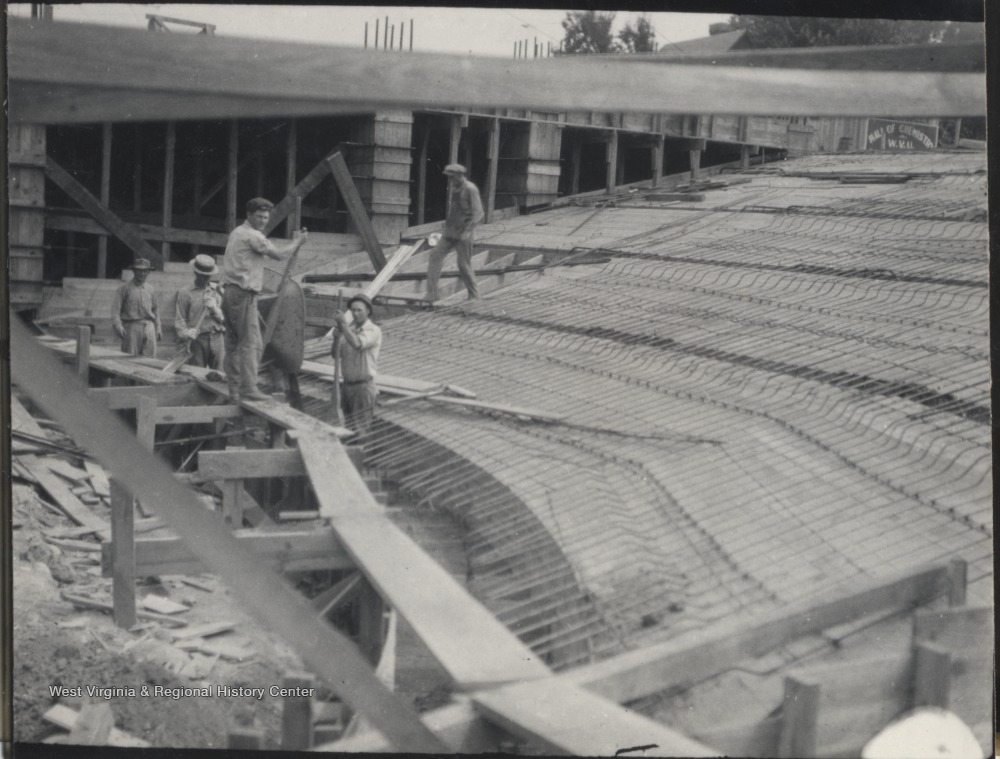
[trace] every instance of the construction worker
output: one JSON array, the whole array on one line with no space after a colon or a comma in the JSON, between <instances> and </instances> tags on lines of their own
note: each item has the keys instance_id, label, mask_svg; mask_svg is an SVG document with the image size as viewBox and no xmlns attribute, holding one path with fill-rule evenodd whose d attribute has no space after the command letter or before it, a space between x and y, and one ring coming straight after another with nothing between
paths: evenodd
<instances>
[{"instance_id":1,"label":"construction worker","mask_svg":"<svg viewBox=\"0 0 1000 759\"><path fill-rule=\"evenodd\" d=\"M478 298L478 288L471 262L474 245L473 233L476 225L485 217L478 188L466 178L466 168L460 164L448 164L442 172L448 177L450 188L449 208L441 238L430 252L427 276L427 299L433 303L438 297L438 282L445 257L453 248L456 252L459 274L468 292L468 299Z\"/></svg>"},{"instance_id":2,"label":"construction worker","mask_svg":"<svg viewBox=\"0 0 1000 759\"><path fill-rule=\"evenodd\" d=\"M146 281L152 267L150 261L144 258L138 258L131 267L133 276L131 280L122 284L117 290L112 304L111 313L112 325L115 332L122 340L121 350L129 355L155 357L157 340L163 339L155 291Z\"/></svg>"},{"instance_id":3,"label":"construction worker","mask_svg":"<svg viewBox=\"0 0 1000 759\"><path fill-rule=\"evenodd\" d=\"M304 229L294 232L292 240L284 245L277 245L266 238L264 231L268 224L274 204L263 198L253 198L246 204L246 220L229 234L223 262L223 277L224 289L222 306L225 322L225 367L230 397L234 400L244 399L255 401L270 400L271 396L262 393L257 386L258 367L264 348L260 328L257 300L263 285L264 258L280 260L295 252L306 242L309 233Z\"/></svg>"},{"instance_id":4,"label":"construction worker","mask_svg":"<svg viewBox=\"0 0 1000 759\"><path fill-rule=\"evenodd\" d=\"M340 401L346 424L358 433L365 433L372 423L374 408L378 393L375 383L377 364L382 337L380 328L371 321L372 303L366 294L360 293L349 298L348 306L353 320L349 324L345 314L337 314L334 329L334 347L339 346L339 354L334 354L340 363L343 379Z\"/></svg>"},{"instance_id":5,"label":"construction worker","mask_svg":"<svg viewBox=\"0 0 1000 759\"><path fill-rule=\"evenodd\" d=\"M224 368L224 338L225 324L221 307L223 297L210 278L218 272L213 256L197 255L190 263L194 274L194 283L178 291L175 310L175 328L179 341L187 344L191 352L190 365L198 367L205 367L221 372Z\"/></svg>"}]
</instances>

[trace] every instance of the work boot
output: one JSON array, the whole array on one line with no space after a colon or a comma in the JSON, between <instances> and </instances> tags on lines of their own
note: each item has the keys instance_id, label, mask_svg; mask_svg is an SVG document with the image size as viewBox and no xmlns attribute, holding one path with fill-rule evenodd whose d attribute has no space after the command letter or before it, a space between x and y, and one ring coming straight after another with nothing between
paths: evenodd
<instances>
[{"instance_id":1,"label":"work boot","mask_svg":"<svg viewBox=\"0 0 1000 759\"><path fill-rule=\"evenodd\" d=\"M241 390L241 395L242 399L250 401L268 401L273 400L272 396L265 394L255 387L250 389Z\"/></svg>"},{"instance_id":2,"label":"work boot","mask_svg":"<svg viewBox=\"0 0 1000 759\"><path fill-rule=\"evenodd\" d=\"M230 384L228 387L228 393L230 400L234 402L238 402L240 398L240 393L238 385Z\"/></svg>"}]
</instances>

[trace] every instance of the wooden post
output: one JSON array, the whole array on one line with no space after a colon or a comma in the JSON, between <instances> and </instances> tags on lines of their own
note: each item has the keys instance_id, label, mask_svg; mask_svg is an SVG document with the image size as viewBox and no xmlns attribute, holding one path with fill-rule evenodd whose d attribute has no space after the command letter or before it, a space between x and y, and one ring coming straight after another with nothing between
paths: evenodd
<instances>
[{"instance_id":1,"label":"wooden post","mask_svg":"<svg viewBox=\"0 0 1000 759\"><path fill-rule=\"evenodd\" d=\"M488 168L486 188L486 199L485 220L486 224L492 221L496 203L496 192L497 186L500 131L500 123L498 118L492 118L489 124L489 136L487 154L489 163Z\"/></svg>"},{"instance_id":2,"label":"wooden post","mask_svg":"<svg viewBox=\"0 0 1000 759\"><path fill-rule=\"evenodd\" d=\"M166 132L162 216L162 225L164 232L172 226L172 216L175 160L176 146L176 121L168 121L166 125ZM164 262L169 261L171 247L169 242L165 240L161 243L161 252Z\"/></svg>"},{"instance_id":3,"label":"wooden post","mask_svg":"<svg viewBox=\"0 0 1000 759\"><path fill-rule=\"evenodd\" d=\"M448 163L456 163L458 160L459 145L461 137L461 115L454 115L451 120L449 127L449 148Z\"/></svg>"},{"instance_id":4,"label":"wooden post","mask_svg":"<svg viewBox=\"0 0 1000 759\"><path fill-rule=\"evenodd\" d=\"M951 652L939 645L924 641L917 644L915 650L915 665L912 707L929 706L945 709L949 707L950 690Z\"/></svg>"},{"instance_id":5,"label":"wooden post","mask_svg":"<svg viewBox=\"0 0 1000 759\"><path fill-rule=\"evenodd\" d=\"M194 169L193 180L191 214L199 217L201 209L201 202L204 189L204 154L203 147L205 143L203 122L198 122L195 128ZM200 252L200 246L196 244L192 246L192 252L196 257Z\"/></svg>"},{"instance_id":6,"label":"wooden post","mask_svg":"<svg viewBox=\"0 0 1000 759\"><path fill-rule=\"evenodd\" d=\"M133 163L133 211L137 213L141 213L142 207L142 157L141 124L136 124L134 130Z\"/></svg>"},{"instance_id":7,"label":"wooden post","mask_svg":"<svg viewBox=\"0 0 1000 759\"><path fill-rule=\"evenodd\" d=\"M132 495L118 480L110 477L111 509L113 620L118 627L127 629L136 625L135 578L134 508Z\"/></svg>"},{"instance_id":8,"label":"wooden post","mask_svg":"<svg viewBox=\"0 0 1000 759\"><path fill-rule=\"evenodd\" d=\"M302 750L311 748L313 726L312 697L301 695L286 695L283 702L282 721L281 750ZM287 690L306 690L313 694L316 684L315 677L305 673L287 674L283 679L282 687Z\"/></svg>"},{"instance_id":9,"label":"wooden post","mask_svg":"<svg viewBox=\"0 0 1000 759\"><path fill-rule=\"evenodd\" d=\"M417 209L416 214L416 224L421 225L425 223L426 190L427 180L426 174L427 166L427 155L431 128L428 125L423 132L418 159Z\"/></svg>"},{"instance_id":10,"label":"wooden post","mask_svg":"<svg viewBox=\"0 0 1000 759\"><path fill-rule=\"evenodd\" d=\"M263 731L255 729L245 728L236 728L228 731L227 738L227 748L235 750L263 750Z\"/></svg>"},{"instance_id":11,"label":"wooden post","mask_svg":"<svg viewBox=\"0 0 1000 759\"><path fill-rule=\"evenodd\" d=\"M358 604L358 646L362 653L373 665L377 664L382 649L384 604L378 593L367 578L362 578L359 589Z\"/></svg>"},{"instance_id":12,"label":"wooden post","mask_svg":"<svg viewBox=\"0 0 1000 759\"><path fill-rule=\"evenodd\" d=\"M582 158L582 144L579 138L574 138L571 150L571 175L570 194L574 195L579 193L580 177L580 173Z\"/></svg>"},{"instance_id":13,"label":"wooden post","mask_svg":"<svg viewBox=\"0 0 1000 759\"><path fill-rule=\"evenodd\" d=\"M698 178L700 171L701 150L690 150L689 153L690 171L691 179L694 180Z\"/></svg>"},{"instance_id":14,"label":"wooden post","mask_svg":"<svg viewBox=\"0 0 1000 759\"><path fill-rule=\"evenodd\" d=\"M106 121L102 126L102 155L100 201L106 208L110 203L110 184L112 141L112 124ZM99 279L107 278L107 257L108 235L101 235L98 240L98 270L97 275Z\"/></svg>"},{"instance_id":15,"label":"wooden post","mask_svg":"<svg viewBox=\"0 0 1000 759\"><path fill-rule=\"evenodd\" d=\"M614 190L616 185L618 157L618 134L617 130L612 130L607 138L606 159L607 164L606 169L606 190L607 194L611 194Z\"/></svg>"},{"instance_id":16,"label":"wooden post","mask_svg":"<svg viewBox=\"0 0 1000 759\"><path fill-rule=\"evenodd\" d=\"M967 562L961 559L954 559L949 562L948 569L948 602L951 607L966 605L967 583Z\"/></svg>"},{"instance_id":17,"label":"wooden post","mask_svg":"<svg viewBox=\"0 0 1000 759\"><path fill-rule=\"evenodd\" d=\"M652 186L657 187L662 179L664 152L664 134L659 134L654 136L654 141L651 150L652 156Z\"/></svg>"},{"instance_id":18,"label":"wooden post","mask_svg":"<svg viewBox=\"0 0 1000 759\"><path fill-rule=\"evenodd\" d=\"M89 374L90 329L88 325L80 325L77 330L77 340L75 362L75 367L77 375L82 378L84 382L88 382Z\"/></svg>"},{"instance_id":19,"label":"wooden post","mask_svg":"<svg viewBox=\"0 0 1000 759\"><path fill-rule=\"evenodd\" d=\"M297 119L291 119L289 123L286 146L286 195L290 194L295 189L297 182ZM285 235L290 240L301 222L290 215L286 221Z\"/></svg>"},{"instance_id":20,"label":"wooden post","mask_svg":"<svg viewBox=\"0 0 1000 759\"><path fill-rule=\"evenodd\" d=\"M785 684L782 723L779 738L777 755L781 758L810 757L816 756L816 733L820 688L818 684L810 683L795 677L785 677Z\"/></svg>"},{"instance_id":21,"label":"wooden post","mask_svg":"<svg viewBox=\"0 0 1000 759\"><path fill-rule=\"evenodd\" d=\"M74 232L70 231L66 233L65 271L65 276L69 277L73 277L75 273L75 259L76 255L75 236Z\"/></svg>"},{"instance_id":22,"label":"wooden post","mask_svg":"<svg viewBox=\"0 0 1000 759\"><path fill-rule=\"evenodd\" d=\"M240 529L243 525L244 496L243 479L228 479L219 483L223 498L222 505L222 514L225 524L234 529Z\"/></svg>"},{"instance_id":23,"label":"wooden post","mask_svg":"<svg viewBox=\"0 0 1000 759\"><path fill-rule=\"evenodd\" d=\"M954 124L954 132L951 147L958 147L960 143L960 138L962 123L962 118L960 117L955 119Z\"/></svg>"},{"instance_id":24,"label":"wooden post","mask_svg":"<svg viewBox=\"0 0 1000 759\"><path fill-rule=\"evenodd\" d=\"M154 397L140 396L136 411L136 433L140 444L148 450L153 452L155 438L157 401Z\"/></svg>"},{"instance_id":25,"label":"wooden post","mask_svg":"<svg viewBox=\"0 0 1000 759\"><path fill-rule=\"evenodd\" d=\"M264 195L264 180L263 151L262 136L259 134L254 137L254 161L256 165L256 178L255 195L259 197Z\"/></svg>"},{"instance_id":26,"label":"wooden post","mask_svg":"<svg viewBox=\"0 0 1000 759\"><path fill-rule=\"evenodd\" d=\"M745 144L740 146L740 169L746 169L750 167L750 146Z\"/></svg>"},{"instance_id":27,"label":"wooden post","mask_svg":"<svg viewBox=\"0 0 1000 759\"><path fill-rule=\"evenodd\" d=\"M237 213L237 199L238 123L235 119L230 121L230 127L228 141L227 195L227 229L231 230L236 227Z\"/></svg>"}]
</instances>

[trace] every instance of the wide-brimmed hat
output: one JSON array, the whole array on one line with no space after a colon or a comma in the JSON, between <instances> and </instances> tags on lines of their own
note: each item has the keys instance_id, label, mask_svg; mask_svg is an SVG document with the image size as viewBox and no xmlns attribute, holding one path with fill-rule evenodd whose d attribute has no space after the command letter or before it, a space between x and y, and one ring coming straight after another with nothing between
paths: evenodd
<instances>
[{"instance_id":1,"label":"wide-brimmed hat","mask_svg":"<svg viewBox=\"0 0 1000 759\"><path fill-rule=\"evenodd\" d=\"M467 168L460 164L455 163L444 166L443 174L448 175L459 175L464 176L467 172Z\"/></svg>"},{"instance_id":2,"label":"wide-brimmed hat","mask_svg":"<svg viewBox=\"0 0 1000 759\"><path fill-rule=\"evenodd\" d=\"M149 260L145 258L137 258L130 268L133 270L151 270L152 266Z\"/></svg>"},{"instance_id":3,"label":"wide-brimmed hat","mask_svg":"<svg viewBox=\"0 0 1000 759\"><path fill-rule=\"evenodd\" d=\"M373 310L373 305L371 300L365 293L357 293L350 298L347 302L347 306L350 307L353 302L360 301L366 305L370 314Z\"/></svg>"},{"instance_id":4,"label":"wide-brimmed hat","mask_svg":"<svg viewBox=\"0 0 1000 759\"><path fill-rule=\"evenodd\" d=\"M196 274L208 275L212 275L216 273L217 269L215 261L212 256L204 254L199 254L192 259L190 263L192 268Z\"/></svg>"}]
</instances>

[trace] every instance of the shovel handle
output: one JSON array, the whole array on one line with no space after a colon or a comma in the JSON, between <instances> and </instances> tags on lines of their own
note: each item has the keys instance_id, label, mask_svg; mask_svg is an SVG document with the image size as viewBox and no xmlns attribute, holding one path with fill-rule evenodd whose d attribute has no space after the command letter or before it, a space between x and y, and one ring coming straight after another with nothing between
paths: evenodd
<instances>
[{"instance_id":1,"label":"shovel handle","mask_svg":"<svg viewBox=\"0 0 1000 759\"><path fill-rule=\"evenodd\" d=\"M334 380L333 401L337 419L339 425L344 427L345 421L343 411L341 407L341 387L339 347L340 347L340 336L335 334L333 340ZM342 291L338 289L336 305L336 313L340 316L342 308Z\"/></svg>"}]
</instances>

